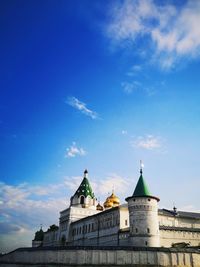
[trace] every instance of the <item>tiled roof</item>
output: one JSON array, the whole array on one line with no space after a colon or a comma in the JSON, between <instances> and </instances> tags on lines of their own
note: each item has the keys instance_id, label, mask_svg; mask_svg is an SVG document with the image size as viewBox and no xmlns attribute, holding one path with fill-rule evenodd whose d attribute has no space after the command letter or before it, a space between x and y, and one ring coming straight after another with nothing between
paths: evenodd
<instances>
[{"instance_id":1,"label":"tiled roof","mask_svg":"<svg viewBox=\"0 0 200 267\"><path fill-rule=\"evenodd\" d=\"M84 177L80 185L74 195L77 195L79 198L82 194L84 197L91 196L89 197L94 198L94 194L91 187L89 182L87 178L85 177Z\"/></svg>"},{"instance_id":2,"label":"tiled roof","mask_svg":"<svg viewBox=\"0 0 200 267\"><path fill-rule=\"evenodd\" d=\"M200 213L195 212L179 211L179 210L175 212L173 210L163 209L159 209L159 211L158 211L160 215L175 216L194 219L200 219Z\"/></svg>"},{"instance_id":3,"label":"tiled roof","mask_svg":"<svg viewBox=\"0 0 200 267\"><path fill-rule=\"evenodd\" d=\"M143 177L142 172L139 178L138 182L134 191L133 196L151 196L151 194L145 181Z\"/></svg>"}]
</instances>

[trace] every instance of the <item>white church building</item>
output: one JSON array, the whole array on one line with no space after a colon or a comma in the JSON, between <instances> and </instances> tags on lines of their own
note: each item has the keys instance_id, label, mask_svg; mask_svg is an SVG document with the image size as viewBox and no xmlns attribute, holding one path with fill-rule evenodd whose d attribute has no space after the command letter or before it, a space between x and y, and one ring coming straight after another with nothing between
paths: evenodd
<instances>
[{"instance_id":1,"label":"white church building","mask_svg":"<svg viewBox=\"0 0 200 267\"><path fill-rule=\"evenodd\" d=\"M121 204L119 199L114 192L108 197L102 206L98 202L90 185L88 177L88 171L85 170L83 179L80 185L70 200L70 206L66 209L60 212L59 227L53 225L45 232L41 230L36 233L35 238L32 242L33 246L61 246L65 245L74 246L126 246L149 247L169 247L178 245L187 246L200 246L200 213L178 211L174 206L174 210L162 209L158 209L159 198L151 194L143 177L143 172L141 167L138 181L132 196L126 197L126 203Z\"/></svg>"}]
</instances>

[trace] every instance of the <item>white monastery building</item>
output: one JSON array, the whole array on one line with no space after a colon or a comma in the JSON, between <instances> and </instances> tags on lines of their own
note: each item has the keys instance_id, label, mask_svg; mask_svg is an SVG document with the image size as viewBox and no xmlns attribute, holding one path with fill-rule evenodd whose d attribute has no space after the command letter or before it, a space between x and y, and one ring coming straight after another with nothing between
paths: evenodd
<instances>
[{"instance_id":1,"label":"white monastery building","mask_svg":"<svg viewBox=\"0 0 200 267\"><path fill-rule=\"evenodd\" d=\"M140 172L140 176L132 196L126 197L126 203L121 204L119 199L114 192L108 197L102 206L97 201L88 179L88 171L85 170L83 179L80 185L70 200L70 206L66 209L60 212L59 226L53 225L45 232L41 229L35 234L35 238L32 242L32 247L41 246L62 246L66 245L71 246L126 246L149 247L193 246L200 246L200 213L178 211L174 206L174 210L158 209L159 198L151 194L143 177L143 172L141 167Z\"/></svg>"}]
</instances>

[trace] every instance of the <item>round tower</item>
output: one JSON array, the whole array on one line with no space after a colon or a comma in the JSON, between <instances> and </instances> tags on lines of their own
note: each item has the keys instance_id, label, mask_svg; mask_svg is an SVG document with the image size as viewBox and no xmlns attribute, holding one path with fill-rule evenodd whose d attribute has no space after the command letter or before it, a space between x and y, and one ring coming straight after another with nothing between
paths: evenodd
<instances>
[{"instance_id":1,"label":"round tower","mask_svg":"<svg viewBox=\"0 0 200 267\"><path fill-rule=\"evenodd\" d=\"M132 246L145 247L159 247L160 245L159 227L158 216L158 206L159 198L152 196L145 181L143 177L143 172L141 166L140 172L140 176L135 189L133 195L125 199L128 203L129 214L130 226L130 238Z\"/></svg>"}]
</instances>

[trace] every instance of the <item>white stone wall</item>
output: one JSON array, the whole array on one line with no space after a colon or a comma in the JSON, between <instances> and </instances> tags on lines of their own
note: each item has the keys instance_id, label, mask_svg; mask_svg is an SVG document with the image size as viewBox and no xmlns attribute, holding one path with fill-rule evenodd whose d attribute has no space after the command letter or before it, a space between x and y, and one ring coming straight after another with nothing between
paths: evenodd
<instances>
[{"instance_id":1,"label":"white stone wall","mask_svg":"<svg viewBox=\"0 0 200 267\"><path fill-rule=\"evenodd\" d=\"M119 209L117 208L113 208L108 211L102 212L100 214L93 216L88 217L78 221L74 222L71 226L70 233L71 231L70 240L70 241L77 245L100 245L107 244L117 245L118 239L118 233L120 225L120 216Z\"/></svg>"},{"instance_id":2,"label":"white stone wall","mask_svg":"<svg viewBox=\"0 0 200 267\"><path fill-rule=\"evenodd\" d=\"M59 243L59 230L55 230L57 231L49 231L44 233L43 247L44 246L57 246Z\"/></svg>"},{"instance_id":3,"label":"white stone wall","mask_svg":"<svg viewBox=\"0 0 200 267\"><path fill-rule=\"evenodd\" d=\"M70 232L71 232L70 238L71 244L80 245L120 245L120 229L129 228L129 217L128 210L127 206L122 206L110 209L100 213L100 214L93 216L87 217L81 220L74 222L71 226ZM128 235L123 234L123 239L122 243L127 245L128 239Z\"/></svg>"},{"instance_id":4,"label":"white stone wall","mask_svg":"<svg viewBox=\"0 0 200 267\"><path fill-rule=\"evenodd\" d=\"M178 215L172 216L168 216L165 214L159 214L159 225L169 226L180 227L195 228L199 228L200 230L200 219L194 218L187 218L181 217Z\"/></svg>"},{"instance_id":5,"label":"white stone wall","mask_svg":"<svg viewBox=\"0 0 200 267\"><path fill-rule=\"evenodd\" d=\"M128 207L127 205L123 205L121 206L120 207L120 229L129 228L129 214Z\"/></svg>"},{"instance_id":6,"label":"white stone wall","mask_svg":"<svg viewBox=\"0 0 200 267\"><path fill-rule=\"evenodd\" d=\"M157 200L151 197L133 197L128 199L128 203L130 222L130 234L131 242L133 246L138 246L159 247L160 245L159 229L158 216L158 209Z\"/></svg>"},{"instance_id":7,"label":"white stone wall","mask_svg":"<svg viewBox=\"0 0 200 267\"><path fill-rule=\"evenodd\" d=\"M25 251L15 251L0 258L0 263L1 267L22 267L31 265L32 266L67 266L95 266L99 267L103 265L106 266L158 266L191 267L200 267L200 255L198 252L190 251L165 250L161 251L143 250L138 251L124 250L41 250L29 251L23 250Z\"/></svg>"},{"instance_id":8,"label":"white stone wall","mask_svg":"<svg viewBox=\"0 0 200 267\"><path fill-rule=\"evenodd\" d=\"M38 247L42 245L42 241L38 241L32 240L32 247Z\"/></svg>"},{"instance_id":9,"label":"white stone wall","mask_svg":"<svg viewBox=\"0 0 200 267\"><path fill-rule=\"evenodd\" d=\"M160 230L160 245L164 247L171 247L173 243L178 243L183 242L188 243L192 246L199 246L200 244L200 232L181 231L165 230Z\"/></svg>"},{"instance_id":10,"label":"white stone wall","mask_svg":"<svg viewBox=\"0 0 200 267\"><path fill-rule=\"evenodd\" d=\"M166 229L160 230L160 245L166 247L170 247L174 243L179 243L181 242L190 243L191 246L195 246L200 245L200 219L179 217L179 215L173 216L168 216L160 213L159 218L159 224L161 228L165 226ZM182 230L185 229L185 231Z\"/></svg>"},{"instance_id":11,"label":"white stone wall","mask_svg":"<svg viewBox=\"0 0 200 267\"><path fill-rule=\"evenodd\" d=\"M66 241L66 242L70 242L71 230L70 226L72 222L74 222L86 217L99 213L101 211L94 210L94 209L78 207L73 207L73 206L65 210L60 213L60 222L59 227L60 231L60 235L59 239L61 240L63 236L65 237Z\"/></svg>"}]
</instances>

